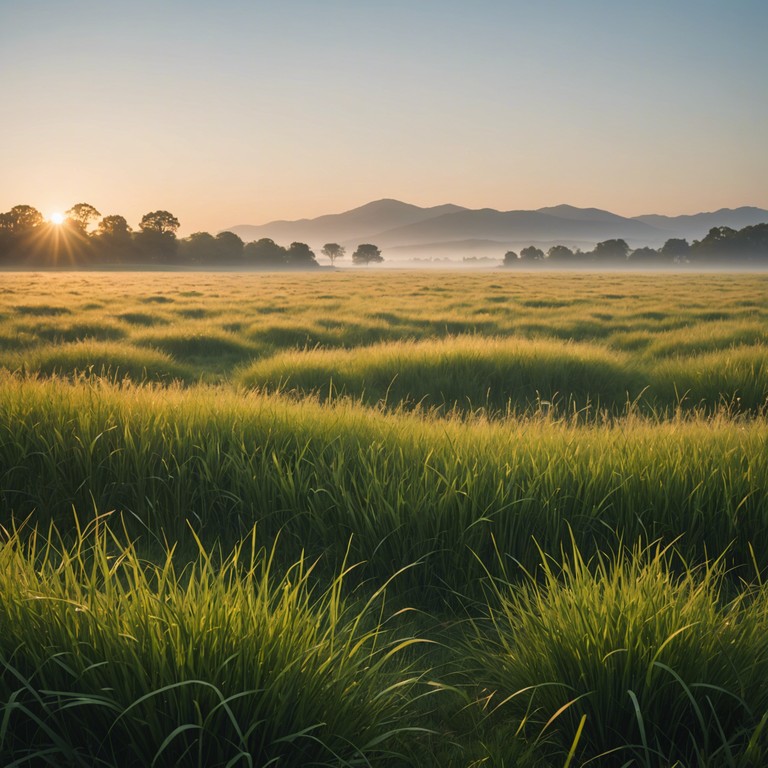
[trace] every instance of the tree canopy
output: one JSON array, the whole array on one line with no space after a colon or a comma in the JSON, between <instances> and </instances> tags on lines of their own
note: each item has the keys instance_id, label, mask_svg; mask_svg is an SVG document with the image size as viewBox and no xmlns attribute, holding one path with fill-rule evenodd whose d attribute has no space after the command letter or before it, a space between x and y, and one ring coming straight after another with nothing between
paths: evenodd
<instances>
[{"instance_id":1,"label":"tree canopy","mask_svg":"<svg viewBox=\"0 0 768 768\"><path fill-rule=\"evenodd\" d=\"M67 216L82 232L87 231L91 222L101 216L100 212L93 206L87 203L77 203L65 212Z\"/></svg>"},{"instance_id":2,"label":"tree canopy","mask_svg":"<svg viewBox=\"0 0 768 768\"><path fill-rule=\"evenodd\" d=\"M547 258L554 261L559 261L566 262L574 259L574 252L568 247L564 245L555 245L550 248L547 253Z\"/></svg>"},{"instance_id":3,"label":"tree canopy","mask_svg":"<svg viewBox=\"0 0 768 768\"><path fill-rule=\"evenodd\" d=\"M544 257L544 252L540 248L533 246L524 247L520 252L520 259L526 261L541 261Z\"/></svg>"},{"instance_id":4,"label":"tree canopy","mask_svg":"<svg viewBox=\"0 0 768 768\"><path fill-rule=\"evenodd\" d=\"M510 250L505 253L503 262L504 266L512 266L518 262L519 260L518 254L514 251Z\"/></svg>"},{"instance_id":5,"label":"tree canopy","mask_svg":"<svg viewBox=\"0 0 768 768\"><path fill-rule=\"evenodd\" d=\"M365 244L359 244L352 256L353 263L369 265L371 263L379 263L384 261L380 250L376 245L367 243Z\"/></svg>"},{"instance_id":6,"label":"tree canopy","mask_svg":"<svg viewBox=\"0 0 768 768\"><path fill-rule=\"evenodd\" d=\"M97 226L96 234L103 237L107 237L117 239L129 239L132 230L126 219L120 215L111 215L103 217Z\"/></svg>"},{"instance_id":7,"label":"tree canopy","mask_svg":"<svg viewBox=\"0 0 768 768\"><path fill-rule=\"evenodd\" d=\"M145 232L153 232L161 234L175 234L180 226L180 222L174 215L167 211L163 210L158 210L145 214L142 218L139 225L140 229Z\"/></svg>"},{"instance_id":8,"label":"tree canopy","mask_svg":"<svg viewBox=\"0 0 768 768\"><path fill-rule=\"evenodd\" d=\"M630 251L629 245L622 239L611 239L597 243L593 252L593 256L596 260L603 261L609 261L613 260L617 261L626 260Z\"/></svg>"},{"instance_id":9,"label":"tree canopy","mask_svg":"<svg viewBox=\"0 0 768 768\"><path fill-rule=\"evenodd\" d=\"M287 264L292 267L297 268L305 268L318 266L314 252L309 247L307 244L299 242L293 242L288 249L286 254Z\"/></svg>"},{"instance_id":10,"label":"tree canopy","mask_svg":"<svg viewBox=\"0 0 768 768\"><path fill-rule=\"evenodd\" d=\"M27 205L17 205L4 215L4 221L7 228L14 233L19 233L42 225L44 220L42 214L34 207Z\"/></svg>"},{"instance_id":11,"label":"tree canopy","mask_svg":"<svg viewBox=\"0 0 768 768\"><path fill-rule=\"evenodd\" d=\"M346 252L345 248L337 243L326 243L320 252L325 256L330 259L332 267L335 266L335 259L339 258L343 258Z\"/></svg>"}]
</instances>

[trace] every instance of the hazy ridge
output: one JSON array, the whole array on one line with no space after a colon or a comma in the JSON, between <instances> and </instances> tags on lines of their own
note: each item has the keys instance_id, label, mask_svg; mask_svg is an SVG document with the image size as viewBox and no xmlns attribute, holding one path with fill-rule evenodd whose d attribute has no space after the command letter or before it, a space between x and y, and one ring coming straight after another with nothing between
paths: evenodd
<instances>
[{"instance_id":1,"label":"hazy ridge","mask_svg":"<svg viewBox=\"0 0 768 768\"><path fill-rule=\"evenodd\" d=\"M623 238L633 247L647 246L658 247L670 238L700 239L714 226L738 228L768 222L768 210L748 206L673 217L651 214L628 218L605 210L561 205L533 210L501 211L489 208L471 209L451 204L425 208L390 199L382 199L341 213L294 221L275 221L260 225L238 224L227 229L247 241L269 238L281 243L301 241L318 250L325 242L334 241L352 249L361 242L370 241L383 248L396 250L400 256L432 256L464 250L469 242L474 255L499 255L499 251L534 244L546 246L560 243L573 247L592 248L596 242L613 238Z\"/></svg>"}]
</instances>

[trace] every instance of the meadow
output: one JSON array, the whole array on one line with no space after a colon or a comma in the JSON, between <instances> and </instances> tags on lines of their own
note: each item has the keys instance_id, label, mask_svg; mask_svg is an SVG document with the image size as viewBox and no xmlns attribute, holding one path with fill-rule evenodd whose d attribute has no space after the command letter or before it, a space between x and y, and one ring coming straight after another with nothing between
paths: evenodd
<instances>
[{"instance_id":1,"label":"meadow","mask_svg":"<svg viewBox=\"0 0 768 768\"><path fill-rule=\"evenodd\" d=\"M768 277L763 275L356 271L309 274L117 273L4 273L0 287L0 702L0 762L5 765L179 765L628 766L761 766L768 762L768 350Z\"/></svg>"}]
</instances>

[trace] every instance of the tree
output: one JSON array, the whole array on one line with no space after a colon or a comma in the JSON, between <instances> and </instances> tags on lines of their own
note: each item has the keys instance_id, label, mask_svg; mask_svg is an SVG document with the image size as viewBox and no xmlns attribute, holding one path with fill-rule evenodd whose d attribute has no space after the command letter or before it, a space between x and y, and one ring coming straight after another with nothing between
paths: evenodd
<instances>
[{"instance_id":1,"label":"tree","mask_svg":"<svg viewBox=\"0 0 768 768\"><path fill-rule=\"evenodd\" d=\"M244 243L242 239L235 233L228 231L222 231L216 237L217 251L218 257L222 263L235 264L242 262L243 257Z\"/></svg>"},{"instance_id":2,"label":"tree","mask_svg":"<svg viewBox=\"0 0 768 768\"><path fill-rule=\"evenodd\" d=\"M198 263L203 263L211 261L215 257L218 245L216 239L209 232L196 232L181 240L180 245L180 258L187 262Z\"/></svg>"},{"instance_id":3,"label":"tree","mask_svg":"<svg viewBox=\"0 0 768 768\"><path fill-rule=\"evenodd\" d=\"M690 250L692 261L722 261L729 260L737 253L736 240L737 231L727 226L712 227L703 239L694 243Z\"/></svg>"},{"instance_id":4,"label":"tree","mask_svg":"<svg viewBox=\"0 0 768 768\"><path fill-rule=\"evenodd\" d=\"M358 264L363 264L368 265L372 262L377 263L383 262L380 249L376 246L372 244L360 244L352 256L353 263Z\"/></svg>"},{"instance_id":5,"label":"tree","mask_svg":"<svg viewBox=\"0 0 768 768\"><path fill-rule=\"evenodd\" d=\"M335 258L343 258L347 250L342 246L336 243L328 243L323 246L321 253L325 256L330 259L332 266L335 266Z\"/></svg>"},{"instance_id":6,"label":"tree","mask_svg":"<svg viewBox=\"0 0 768 768\"><path fill-rule=\"evenodd\" d=\"M758 259L764 263L768 257L768 223L764 223L745 227L737 232L737 239L740 247L740 251L743 256L748 259Z\"/></svg>"},{"instance_id":7,"label":"tree","mask_svg":"<svg viewBox=\"0 0 768 768\"><path fill-rule=\"evenodd\" d=\"M101 216L100 212L93 206L87 203L78 203L71 207L66 213L68 217L82 232L86 232L91 221Z\"/></svg>"},{"instance_id":8,"label":"tree","mask_svg":"<svg viewBox=\"0 0 768 768\"><path fill-rule=\"evenodd\" d=\"M503 262L503 266L507 267L514 266L519 262L519 258L516 252L511 250L506 252Z\"/></svg>"},{"instance_id":9,"label":"tree","mask_svg":"<svg viewBox=\"0 0 768 768\"><path fill-rule=\"evenodd\" d=\"M124 217L119 215L110 215L104 217L99 223L96 230L96 234L101 237L110 238L117 240L125 240L130 239L131 229Z\"/></svg>"},{"instance_id":10,"label":"tree","mask_svg":"<svg viewBox=\"0 0 768 768\"><path fill-rule=\"evenodd\" d=\"M12 253L14 241L13 229L14 219L10 212L0 213L0 261L5 261L10 259Z\"/></svg>"},{"instance_id":11,"label":"tree","mask_svg":"<svg viewBox=\"0 0 768 768\"><path fill-rule=\"evenodd\" d=\"M143 232L153 232L161 234L170 234L174 236L180 225L179 220L168 211L158 210L144 215L141 220L139 226Z\"/></svg>"},{"instance_id":12,"label":"tree","mask_svg":"<svg viewBox=\"0 0 768 768\"><path fill-rule=\"evenodd\" d=\"M131 228L125 218L120 215L110 215L102 218L96 228L92 241L96 245L97 257L105 261L129 261L135 258L134 245Z\"/></svg>"},{"instance_id":13,"label":"tree","mask_svg":"<svg viewBox=\"0 0 768 768\"><path fill-rule=\"evenodd\" d=\"M593 252L593 257L602 261L626 261L629 253L630 249L625 240L621 239L611 239L597 243Z\"/></svg>"},{"instance_id":14,"label":"tree","mask_svg":"<svg viewBox=\"0 0 768 768\"><path fill-rule=\"evenodd\" d=\"M553 245L548 251L547 256L550 261L570 261L574 259L574 252L566 246L562 245Z\"/></svg>"},{"instance_id":15,"label":"tree","mask_svg":"<svg viewBox=\"0 0 768 768\"><path fill-rule=\"evenodd\" d=\"M660 250L660 254L666 259L678 263L686 260L690 249L690 245L686 239L672 238L667 240Z\"/></svg>"},{"instance_id":16,"label":"tree","mask_svg":"<svg viewBox=\"0 0 768 768\"><path fill-rule=\"evenodd\" d=\"M265 268L284 267L287 263L287 255L286 251L283 247L278 245L272 240L268 238L262 238L260 240L246 244L244 248L244 257L246 261L251 263L258 268Z\"/></svg>"},{"instance_id":17,"label":"tree","mask_svg":"<svg viewBox=\"0 0 768 768\"><path fill-rule=\"evenodd\" d=\"M13 233L17 234L32 229L41 225L44 220L42 215L38 210L31 206L27 205L16 205L6 215L6 224Z\"/></svg>"},{"instance_id":18,"label":"tree","mask_svg":"<svg viewBox=\"0 0 768 768\"><path fill-rule=\"evenodd\" d=\"M314 252L309 247L307 244L299 242L293 242L286 253L287 264L292 267L299 268L310 268L318 266Z\"/></svg>"},{"instance_id":19,"label":"tree","mask_svg":"<svg viewBox=\"0 0 768 768\"><path fill-rule=\"evenodd\" d=\"M141 232L137 240L146 257L152 260L169 261L173 259L178 248L178 242L176 236L176 232L180 225L178 219L167 211L159 210L144 215L139 224Z\"/></svg>"},{"instance_id":20,"label":"tree","mask_svg":"<svg viewBox=\"0 0 768 768\"><path fill-rule=\"evenodd\" d=\"M540 249L534 246L529 246L524 248L520 252L520 259L526 261L541 261L544 257L544 252Z\"/></svg>"}]
</instances>

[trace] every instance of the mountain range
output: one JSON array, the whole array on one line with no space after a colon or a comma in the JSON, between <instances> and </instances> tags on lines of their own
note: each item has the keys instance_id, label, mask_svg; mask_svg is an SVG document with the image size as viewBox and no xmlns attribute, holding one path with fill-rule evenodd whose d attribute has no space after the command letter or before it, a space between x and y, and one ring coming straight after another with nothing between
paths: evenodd
<instances>
[{"instance_id":1,"label":"mountain range","mask_svg":"<svg viewBox=\"0 0 768 768\"><path fill-rule=\"evenodd\" d=\"M702 239L712 227L723 226L740 229L746 226L768 222L768 210L752 207L744 207L673 217L652 214L628 218L604 210L561 205L533 210L501 211L489 208L470 209L450 204L425 208L385 198L342 213L292 221L275 221L260 225L238 225L227 228L247 242L267 237L284 246L296 241L307 243L318 254L325 243L336 242L353 251L360 243L371 242L386 252L384 257L403 258L455 258L467 256L500 258L508 250L534 245L545 249L556 243L589 250L599 241L621 237L633 248L643 246L660 247L668 238Z\"/></svg>"}]
</instances>

